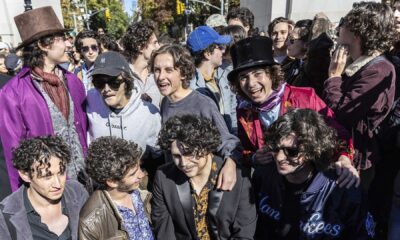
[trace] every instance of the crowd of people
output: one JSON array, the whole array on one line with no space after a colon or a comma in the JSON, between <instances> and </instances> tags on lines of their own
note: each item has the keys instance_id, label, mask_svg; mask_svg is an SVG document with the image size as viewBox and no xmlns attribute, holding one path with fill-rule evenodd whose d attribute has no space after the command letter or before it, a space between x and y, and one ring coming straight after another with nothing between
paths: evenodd
<instances>
[{"instance_id":1,"label":"crowd of people","mask_svg":"<svg viewBox=\"0 0 400 240\"><path fill-rule=\"evenodd\" d=\"M325 14L319 13L312 19L295 21L282 17L273 19L266 34L254 27L254 16L247 7L232 8L226 16L214 14L189 34L185 43L180 43L166 33L160 34L156 25L150 19L131 23L120 39L113 39L102 27L96 31L84 30L75 37L69 36L51 7L36 8L14 17L22 41L14 50L5 41L0 44L0 239L128 239L132 240L171 239L389 239L400 239L400 124L400 95L398 90L400 67L400 0L390 5L374 2L359 2L335 25Z\"/></svg>"}]
</instances>

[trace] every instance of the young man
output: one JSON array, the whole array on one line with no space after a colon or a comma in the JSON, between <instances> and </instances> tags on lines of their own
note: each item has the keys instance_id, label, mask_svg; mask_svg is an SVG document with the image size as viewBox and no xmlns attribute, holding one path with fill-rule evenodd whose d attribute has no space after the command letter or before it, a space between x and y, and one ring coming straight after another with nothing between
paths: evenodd
<instances>
[{"instance_id":1,"label":"young man","mask_svg":"<svg viewBox=\"0 0 400 240\"><path fill-rule=\"evenodd\" d=\"M229 190L233 188L236 180L236 162L241 158L239 149L240 145L239 139L235 136L230 134L225 122L212 99L196 91L190 89L190 81L193 77L195 69L190 53L184 48L178 45L166 45L155 52L152 56L151 65L151 69L154 74L160 92L164 97L161 106L161 114L163 123L175 115L192 114L210 119L218 129L222 138L222 142L218 150L219 156L223 157L225 161L224 165L219 175L217 187L223 190Z\"/></svg>"},{"instance_id":2,"label":"young man","mask_svg":"<svg viewBox=\"0 0 400 240\"><path fill-rule=\"evenodd\" d=\"M350 186L359 184L359 176L357 171L352 164L351 158L353 149L351 139L347 130L335 121L333 111L327 107L325 103L317 96L312 88L294 87L284 82L281 67L274 61L272 51L272 40L266 37L258 36L244 39L238 42L231 48L231 52L234 69L228 74L228 78L238 96L238 106L237 110L238 124L238 135L244 148L243 155L242 164L255 167L266 163L272 160L270 153L264 148L264 137L263 130L267 128L281 115L285 113L292 108L308 108L316 111L325 116L327 123L336 129L339 137L347 143L347 147L343 148L336 165L337 170L340 175L339 181L341 186Z\"/></svg>"},{"instance_id":3,"label":"young man","mask_svg":"<svg viewBox=\"0 0 400 240\"><path fill-rule=\"evenodd\" d=\"M246 32L246 36L250 37L251 36L253 35L254 19L254 15L253 14L248 8L244 7L235 7L237 8L233 8L228 12L227 19L228 25L238 25L244 28Z\"/></svg>"},{"instance_id":4,"label":"young man","mask_svg":"<svg viewBox=\"0 0 400 240\"><path fill-rule=\"evenodd\" d=\"M160 145L164 150L168 150L172 156L173 161L163 166L157 171L155 178L152 205L152 219L157 239L253 239L257 217L254 204L250 182L240 169L237 169L237 182L234 188L229 192L218 191L216 187L217 175L223 164L223 159L213 154L220 143L220 135L217 129L210 120L193 115L174 116L167 121L160 133Z\"/></svg>"},{"instance_id":5,"label":"young man","mask_svg":"<svg viewBox=\"0 0 400 240\"><path fill-rule=\"evenodd\" d=\"M3 87L0 93L0 134L6 161L2 163L6 166L12 190L17 191L19 184L18 174L12 165L12 149L18 145L21 139L30 138L37 136L58 134L68 145L71 150L71 160L67 167L67 175L73 179L77 179L79 173L84 171L84 154L87 149L86 139L87 133L87 118L84 110L85 92L82 83L75 75L60 68L58 64L65 61L66 56L64 38L65 31L51 7L44 7L28 11L14 18L22 39L22 44L18 47L24 47L25 55L24 65L28 66L24 68Z\"/></svg>"},{"instance_id":6,"label":"young man","mask_svg":"<svg viewBox=\"0 0 400 240\"><path fill-rule=\"evenodd\" d=\"M95 191L90 197L83 207L80 213L79 228L79 240L111 239L139 240L150 240L154 238L148 221L149 209L148 205L150 196L149 193L139 190L139 184L145 175L141 169L140 164L140 159L143 152L139 146L135 143L114 137L100 137L91 143L88 151L87 162L87 169L89 174L96 182L100 184L100 189Z\"/></svg>"},{"instance_id":7,"label":"young man","mask_svg":"<svg viewBox=\"0 0 400 240\"><path fill-rule=\"evenodd\" d=\"M73 180L67 181L66 169L71 157L69 148L60 137L38 137L22 141L20 145L13 153L13 163L24 183L18 190L3 200L0 204L1 211L4 218L0 223L0 236L4 239L31 240L36 239L67 239L78 240L78 228L79 212L88 197L88 194L81 184Z\"/></svg>"},{"instance_id":8,"label":"young man","mask_svg":"<svg viewBox=\"0 0 400 240\"><path fill-rule=\"evenodd\" d=\"M75 46L77 50L80 54L82 58L83 62L80 67L74 70L74 74L78 76L82 81L84 85L86 93L93 88L92 82L92 78L91 73L93 69L93 65L95 61L100 53L100 42L98 36L94 31L89 30L85 30L78 33L75 42Z\"/></svg>"},{"instance_id":9,"label":"young man","mask_svg":"<svg viewBox=\"0 0 400 240\"><path fill-rule=\"evenodd\" d=\"M268 33L272 40L273 40L274 60L278 63L282 65L283 65L288 61L289 61L287 54L287 48L286 41L288 37L290 31L293 30L294 22L286 18L282 17L277 17L279 18L276 18L269 24L268 29Z\"/></svg>"},{"instance_id":10,"label":"young man","mask_svg":"<svg viewBox=\"0 0 400 240\"><path fill-rule=\"evenodd\" d=\"M156 169L162 160L160 151L156 145L158 134L161 128L161 117L158 108L149 102L141 100L141 94L135 86L135 82L131 73L129 65L125 58L117 52L109 51L100 55L94 63L92 75L95 89L89 90L87 98L87 113L89 121L89 134L91 141L102 136L114 136L129 140L138 144L145 153L143 157L144 164L150 176L151 181Z\"/></svg>"},{"instance_id":11,"label":"young man","mask_svg":"<svg viewBox=\"0 0 400 240\"><path fill-rule=\"evenodd\" d=\"M190 87L211 98L217 105L220 112L224 118L230 132L234 134L237 134L236 111L236 97L231 90L227 78L228 71L226 71L220 67L222 64L222 60L226 45L232 41L231 35L219 35L213 28L206 26L200 26L190 33L187 41L187 45L194 59L196 70L195 74L190 83Z\"/></svg>"},{"instance_id":12,"label":"young man","mask_svg":"<svg viewBox=\"0 0 400 240\"><path fill-rule=\"evenodd\" d=\"M293 109L280 117L265 131L266 146L273 154L274 161L256 169L253 175L253 182L256 198L258 217L256 239L364 239L373 238L374 223L371 215L367 213L366 199L360 187L344 188L339 188L337 181L338 177L334 168L330 168L335 160L334 156L340 151L335 131L326 124L322 116L310 109Z\"/></svg>"},{"instance_id":13,"label":"young man","mask_svg":"<svg viewBox=\"0 0 400 240\"><path fill-rule=\"evenodd\" d=\"M155 147L157 140L158 134L161 128L161 118L158 109L152 104L141 99L137 88L135 88L135 82L131 73L129 65L125 58L117 52L109 51L100 55L94 63L92 75L93 80L92 82L95 89L89 91L87 98L87 111L89 122L89 133L91 140L95 139L102 136L114 136L136 142L144 151L145 149Z\"/></svg>"},{"instance_id":14,"label":"young man","mask_svg":"<svg viewBox=\"0 0 400 240\"><path fill-rule=\"evenodd\" d=\"M160 47L156 35L157 32L153 22L146 20L137 22L131 24L121 40L122 45L124 49L124 53L134 74L136 84L139 88L143 99L152 103L159 108L161 100L161 96L154 79L154 77L149 71L149 62L152 52Z\"/></svg>"},{"instance_id":15,"label":"young man","mask_svg":"<svg viewBox=\"0 0 400 240\"><path fill-rule=\"evenodd\" d=\"M385 158L385 149L395 141L382 143L375 132L387 115L392 107L397 86L395 86L396 76L395 70L391 62L384 56L385 52L389 51L397 34L395 30L394 17L392 11L388 5L374 2L362 2L353 4L353 9L342 19L339 25L339 33L337 40L339 47L332 56L329 72L329 77L324 84L324 98L328 105L334 110L339 122L353 133L354 139L355 156L354 161L355 165L361 172L361 182L363 187L371 193L370 201L376 213L378 225L378 232L384 234L386 230L394 177L395 179L397 158ZM352 61L351 65L346 65L346 60L349 56ZM381 239L387 238L382 234ZM359 16L370 16L367 18Z\"/></svg>"}]
</instances>

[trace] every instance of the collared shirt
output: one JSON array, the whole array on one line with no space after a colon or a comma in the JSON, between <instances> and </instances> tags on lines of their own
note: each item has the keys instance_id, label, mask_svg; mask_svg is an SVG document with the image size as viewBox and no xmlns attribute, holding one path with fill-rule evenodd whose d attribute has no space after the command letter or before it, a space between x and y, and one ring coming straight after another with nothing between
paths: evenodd
<instances>
[{"instance_id":1,"label":"collared shirt","mask_svg":"<svg viewBox=\"0 0 400 240\"><path fill-rule=\"evenodd\" d=\"M139 191L135 190L131 194L132 201L135 211L125 207L118 205L116 205L119 212L122 218L124 227L128 233L130 240L152 240L154 239L144 208L142 200L141 200Z\"/></svg>"},{"instance_id":2,"label":"collared shirt","mask_svg":"<svg viewBox=\"0 0 400 240\"><path fill-rule=\"evenodd\" d=\"M210 174L207 182L198 196L195 192L191 182L190 183L192 195L194 202L193 210L195 223L197 234L198 239L203 240L209 240L210 238L207 221L208 197L209 192L215 188L216 180L218 175L217 170L217 163L213 160Z\"/></svg>"},{"instance_id":3,"label":"collared shirt","mask_svg":"<svg viewBox=\"0 0 400 240\"><path fill-rule=\"evenodd\" d=\"M40 215L36 212L27 196L27 188L23 192L24 203L26 210L28 222L30 226L32 234L33 239L48 240L71 240L72 238L69 223L60 236L50 231L46 224L42 223ZM65 206L65 200L63 196L61 200L62 211L63 215L68 216L68 210Z\"/></svg>"}]
</instances>

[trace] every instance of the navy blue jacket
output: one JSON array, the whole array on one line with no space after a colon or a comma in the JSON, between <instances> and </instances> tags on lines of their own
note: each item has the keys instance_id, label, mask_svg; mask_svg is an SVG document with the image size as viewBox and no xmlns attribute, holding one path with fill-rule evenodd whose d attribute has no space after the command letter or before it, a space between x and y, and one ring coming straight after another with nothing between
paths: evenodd
<instances>
[{"instance_id":1,"label":"navy blue jacket","mask_svg":"<svg viewBox=\"0 0 400 240\"><path fill-rule=\"evenodd\" d=\"M301 212L300 221L298 225L300 233L298 239L370 239L374 234L374 222L372 216L367 212L366 199L363 194L361 188L340 188L336 183L337 176L334 170L330 170L323 172L317 172L309 186L300 196L300 202ZM283 200L285 186L283 176L279 174L276 168L275 162L256 168L253 177L253 185L256 198L256 202L258 217L256 235L256 239L287 239L283 236L288 226L281 212L284 199Z\"/></svg>"}]
</instances>

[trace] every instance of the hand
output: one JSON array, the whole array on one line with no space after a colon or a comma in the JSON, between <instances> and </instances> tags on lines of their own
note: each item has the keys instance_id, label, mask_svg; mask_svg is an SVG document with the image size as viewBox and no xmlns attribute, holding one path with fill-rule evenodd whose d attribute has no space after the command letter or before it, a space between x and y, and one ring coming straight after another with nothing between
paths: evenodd
<instances>
[{"instance_id":1,"label":"hand","mask_svg":"<svg viewBox=\"0 0 400 240\"><path fill-rule=\"evenodd\" d=\"M273 157L272 153L267 150L266 147L264 147L262 148L257 150L254 157L254 164L257 165L264 165L269 163L273 161Z\"/></svg>"},{"instance_id":2,"label":"hand","mask_svg":"<svg viewBox=\"0 0 400 240\"><path fill-rule=\"evenodd\" d=\"M332 55L328 73L329 75L329 77L340 77L343 72L345 68L348 55L348 51L347 47L342 45L343 46L339 46Z\"/></svg>"},{"instance_id":3,"label":"hand","mask_svg":"<svg viewBox=\"0 0 400 240\"><path fill-rule=\"evenodd\" d=\"M358 187L360 183L360 179L359 174L356 168L352 165L351 161L347 156L341 155L338 160L335 164L336 171L339 176L337 180L337 182L339 185L339 187L344 187L345 185L347 189L348 189L353 186Z\"/></svg>"},{"instance_id":4,"label":"hand","mask_svg":"<svg viewBox=\"0 0 400 240\"><path fill-rule=\"evenodd\" d=\"M235 185L237 179L236 174L236 164L231 158L227 158L219 174L217 182L217 188L221 190L227 191L231 191Z\"/></svg>"}]
</instances>

